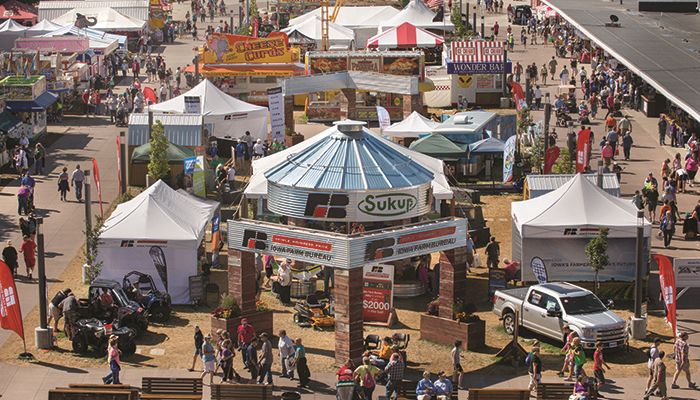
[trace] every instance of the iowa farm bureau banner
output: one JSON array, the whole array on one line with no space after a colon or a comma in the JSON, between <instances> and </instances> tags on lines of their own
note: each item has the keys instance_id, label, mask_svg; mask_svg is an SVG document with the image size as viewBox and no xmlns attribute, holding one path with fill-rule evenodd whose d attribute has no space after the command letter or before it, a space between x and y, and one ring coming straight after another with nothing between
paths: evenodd
<instances>
[{"instance_id":1,"label":"iowa farm bureau banner","mask_svg":"<svg viewBox=\"0 0 700 400\"><path fill-rule=\"evenodd\" d=\"M450 219L367 234L354 236L336 234L307 229L290 227L250 220L229 221L228 245L230 249L268 254L278 257L291 258L300 261L332 266L340 269L358 268L368 264L392 261L429 253L457 248L466 246L467 222L463 219Z\"/></svg>"},{"instance_id":2,"label":"iowa farm bureau banner","mask_svg":"<svg viewBox=\"0 0 700 400\"><path fill-rule=\"evenodd\" d=\"M457 41L451 43L451 60L447 63L448 74L499 74L504 72L504 47L502 42L494 41ZM507 62L505 72L509 74L512 70L512 64Z\"/></svg>"}]
</instances>

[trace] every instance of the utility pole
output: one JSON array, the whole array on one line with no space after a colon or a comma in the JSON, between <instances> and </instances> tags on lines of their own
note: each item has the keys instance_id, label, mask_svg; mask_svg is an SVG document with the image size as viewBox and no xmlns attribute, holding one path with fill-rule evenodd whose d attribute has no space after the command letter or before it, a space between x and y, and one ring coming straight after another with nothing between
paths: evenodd
<instances>
[{"instance_id":1,"label":"utility pole","mask_svg":"<svg viewBox=\"0 0 700 400\"><path fill-rule=\"evenodd\" d=\"M126 136L124 131L120 131L119 135L120 135L119 161L120 177L120 194L124 194L127 190L127 174L126 167L127 169L126 156L126 151L127 145L125 141L126 140Z\"/></svg>"},{"instance_id":2,"label":"utility pole","mask_svg":"<svg viewBox=\"0 0 700 400\"><path fill-rule=\"evenodd\" d=\"M483 14L481 17L481 38L484 39L485 39L485 22Z\"/></svg>"},{"instance_id":3,"label":"utility pole","mask_svg":"<svg viewBox=\"0 0 700 400\"><path fill-rule=\"evenodd\" d=\"M84 173L85 177L84 184L85 210L85 223L86 245L86 252L90 251L90 245L89 241L90 233L92 230L92 225L91 202L91 193L90 188L91 186L89 181L90 175L90 170L85 170Z\"/></svg>"},{"instance_id":4,"label":"utility pole","mask_svg":"<svg viewBox=\"0 0 700 400\"><path fill-rule=\"evenodd\" d=\"M549 130L551 118L551 104L548 100L544 105L544 142L543 163L542 174L546 174L544 166L546 162L546 157L548 148L549 136Z\"/></svg>"},{"instance_id":5,"label":"utility pole","mask_svg":"<svg viewBox=\"0 0 700 400\"><path fill-rule=\"evenodd\" d=\"M646 317L642 315L642 305L643 279L644 259L643 255L644 249L644 228L645 222L644 211L638 211L637 215L636 260L635 289L634 316L632 320L632 336L636 339L646 337L647 323Z\"/></svg>"},{"instance_id":6,"label":"utility pole","mask_svg":"<svg viewBox=\"0 0 700 400\"><path fill-rule=\"evenodd\" d=\"M507 43L505 40L503 43L503 51L502 74L502 91L503 97L507 97L508 92L507 83L507 66L508 58Z\"/></svg>"},{"instance_id":7,"label":"utility pole","mask_svg":"<svg viewBox=\"0 0 700 400\"><path fill-rule=\"evenodd\" d=\"M38 262L38 279L39 301L39 327L35 328L35 344L38 349L51 349L53 346L53 333L51 328L47 327L47 290L45 270L45 248L43 228L43 218L39 216L36 221L37 256Z\"/></svg>"}]
</instances>

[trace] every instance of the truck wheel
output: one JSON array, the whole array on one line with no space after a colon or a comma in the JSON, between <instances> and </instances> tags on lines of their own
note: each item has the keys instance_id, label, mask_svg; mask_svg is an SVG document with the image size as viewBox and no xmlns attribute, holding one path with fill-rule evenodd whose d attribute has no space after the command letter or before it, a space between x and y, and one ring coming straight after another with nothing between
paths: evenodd
<instances>
[{"instance_id":1,"label":"truck wheel","mask_svg":"<svg viewBox=\"0 0 700 400\"><path fill-rule=\"evenodd\" d=\"M87 347L87 343L85 338L82 334L78 333L77 333L73 335L72 344L72 350L77 353L82 354L88 353L87 352L88 348Z\"/></svg>"},{"instance_id":2,"label":"truck wheel","mask_svg":"<svg viewBox=\"0 0 700 400\"><path fill-rule=\"evenodd\" d=\"M511 312L509 312L503 315L503 327L506 333L510 335L512 335L515 329L515 315Z\"/></svg>"},{"instance_id":3,"label":"truck wheel","mask_svg":"<svg viewBox=\"0 0 700 400\"><path fill-rule=\"evenodd\" d=\"M168 320L170 316L170 310L168 307L161 305L155 305L151 310L151 319L156 322L164 322Z\"/></svg>"}]
</instances>

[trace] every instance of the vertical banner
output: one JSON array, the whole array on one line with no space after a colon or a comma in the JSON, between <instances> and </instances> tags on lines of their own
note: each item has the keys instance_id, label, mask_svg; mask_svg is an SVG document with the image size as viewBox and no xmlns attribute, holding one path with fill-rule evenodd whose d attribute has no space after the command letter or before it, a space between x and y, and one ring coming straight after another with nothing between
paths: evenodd
<instances>
[{"instance_id":1,"label":"vertical banner","mask_svg":"<svg viewBox=\"0 0 700 400\"><path fill-rule=\"evenodd\" d=\"M270 114L270 121L272 136L272 140L284 141L285 122L284 117L284 98L281 87L275 87L267 90L269 112Z\"/></svg>"},{"instance_id":2,"label":"vertical banner","mask_svg":"<svg viewBox=\"0 0 700 400\"><path fill-rule=\"evenodd\" d=\"M206 197L206 188L204 168L204 156L197 156L193 172L193 193L197 196L202 198Z\"/></svg>"},{"instance_id":3,"label":"vertical banner","mask_svg":"<svg viewBox=\"0 0 700 400\"><path fill-rule=\"evenodd\" d=\"M183 186L186 191L191 194L195 193L193 192L193 177L196 161L196 157L190 157L183 160L184 164L183 177Z\"/></svg>"},{"instance_id":4,"label":"vertical banner","mask_svg":"<svg viewBox=\"0 0 700 400\"><path fill-rule=\"evenodd\" d=\"M393 293L394 265L365 265L363 272L363 320L366 322L380 322L387 323L393 306Z\"/></svg>"},{"instance_id":5,"label":"vertical banner","mask_svg":"<svg viewBox=\"0 0 700 400\"><path fill-rule=\"evenodd\" d=\"M386 109L384 107L380 106L376 106L377 114L380 130L382 131L387 128L391 125L390 115Z\"/></svg>"},{"instance_id":6,"label":"vertical banner","mask_svg":"<svg viewBox=\"0 0 700 400\"><path fill-rule=\"evenodd\" d=\"M117 168L118 182L120 190L121 190L122 185L121 174L121 150L120 152L121 146L121 137L117 135L116 139L117 151Z\"/></svg>"},{"instance_id":7,"label":"vertical banner","mask_svg":"<svg viewBox=\"0 0 700 400\"><path fill-rule=\"evenodd\" d=\"M99 170L98 165L96 159L93 158L92 162L93 172L93 177L97 192L100 208L101 215L102 219L104 217L102 200L101 184L100 181Z\"/></svg>"},{"instance_id":8,"label":"vertical banner","mask_svg":"<svg viewBox=\"0 0 700 400\"><path fill-rule=\"evenodd\" d=\"M488 268L488 287L489 299L491 299L494 295L497 290L505 289L507 287L506 276L506 272L504 269L496 268Z\"/></svg>"},{"instance_id":9,"label":"vertical banner","mask_svg":"<svg viewBox=\"0 0 700 400\"><path fill-rule=\"evenodd\" d=\"M531 266L533 273L537 280L540 285L548 282L548 276L545 263L540 257L533 257L531 261Z\"/></svg>"},{"instance_id":10,"label":"vertical banner","mask_svg":"<svg viewBox=\"0 0 700 400\"><path fill-rule=\"evenodd\" d=\"M675 276L672 263L667 256L659 254L653 254L652 256L657 264L659 269L659 278L660 286L667 313L666 319L672 329L674 338L677 334L676 323L676 287Z\"/></svg>"},{"instance_id":11,"label":"vertical banner","mask_svg":"<svg viewBox=\"0 0 700 400\"><path fill-rule=\"evenodd\" d=\"M546 151L544 161L544 174L550 174L553 166L558 158L560 154L560 148L556 146L552 147L548 147Z\"/></svg>"},{"instance_id":12,"label":"vertical banner","mask_svg":"<svg viewBox=\"0 0 700 400\"><path fill-rule=\"evenodd\" d=\"M590 143L590 130L580 131L577 141L576 154L576 172L579 173L584 172L589 163Z\"/></svg>"},{"instance_id":13,"label":"vertical banner","mask_svg":"<svg viewBox=\"0 0 700 400\"><path fill-rule=\"evenodd\" d=\"M526 97L521 85L517 82L511 82L511 89L514 103L515 103L517 111L519 111L526 106Z\"/></svg>"},{"instance_id":14,"label":"vertical banner","mask_svg":"<svg viewBox=\"0 0 700 400\"><path fill-rule=\"evenodd\" d=\"M516 137L515 135L508 138L505 143L504 148L503 161L503 183L509 183L513 178L513 170L515 158L516 142Z\"/></svg>"},{"instance_id":15,"label":"vertical banner","mask_svg":"<svg viewBox=\"0 0 700 400\"><path fill-rule=\"evenodd\" d=\"M0 261L0 328L16 332L24 342L24 334L22 317L18 295L12 273L10 269L4 262Z\"/></svg>"},{"instance_id":16,"label":"vertical banner","mask_svg":"<svg viewBox=\"0 0 700 400\"><path fill-rule=\"evenodd\" d=\"M212 244L212 252L215 253L218 251L218 245L220 237L220 215L218 212L211 220L212 226L211 230L212 234L211 238Z\"/></svg>"}]
</instances>

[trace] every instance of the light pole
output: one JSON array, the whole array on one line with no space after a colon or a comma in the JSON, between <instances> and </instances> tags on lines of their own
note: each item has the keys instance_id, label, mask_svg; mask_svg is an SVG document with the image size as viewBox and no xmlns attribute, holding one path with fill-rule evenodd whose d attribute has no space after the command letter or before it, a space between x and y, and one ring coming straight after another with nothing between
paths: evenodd
<instances>
[{"instance_id":1,"label":"light pole","mask_svg":"<svg viewBox=\"0 0 700 400\"><path fill-rule=\"evenodd\" d=\"M51 349L53 346L53 333L51 328L47 326L47 293L45 269L45 252L43 228L43 218L40 217L36 219L37 258L38 260L38 279L39 301L39 327L35 328L35 344L38 349Z\"/></svg>"},{"instance_id":2,"label":"light pole","mask_svg":"<svg viewBox=\"0 0 700 400\"><path fill-rule=\"evenodd\" d=\"M644 339L646 335L647 322L646 317L642 315L642 294L643 288L642 283L642 276L644 260L643 254L644 252L644 228L645 222L644 211L638 211L637 216L636 259L635 292L634 317L632 320L632 336L636 339Z\"/></svg>"}]
</instances>

